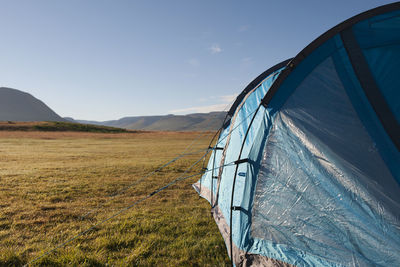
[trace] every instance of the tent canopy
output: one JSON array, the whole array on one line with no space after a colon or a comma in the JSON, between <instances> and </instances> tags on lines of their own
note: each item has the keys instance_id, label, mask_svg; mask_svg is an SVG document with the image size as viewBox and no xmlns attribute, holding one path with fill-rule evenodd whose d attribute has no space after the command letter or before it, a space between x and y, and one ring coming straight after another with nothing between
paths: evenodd
<instances>
[{"instance_id":1,"label":"tent canopy","mask_svg":"<svg viewBox=\"0 0 400 267\"><path fill-rule=\"evenodd\" d=\"M394 3L362 13L336 26L315 40L294 58L276 65L257 77L238 97L229 112L207 166L208 170L194 187L199 193L211 203L213 215L226 243L229 255L235 265L328 266L400 266L400 76L400 3Z\"/></svg>"}]
</instances>

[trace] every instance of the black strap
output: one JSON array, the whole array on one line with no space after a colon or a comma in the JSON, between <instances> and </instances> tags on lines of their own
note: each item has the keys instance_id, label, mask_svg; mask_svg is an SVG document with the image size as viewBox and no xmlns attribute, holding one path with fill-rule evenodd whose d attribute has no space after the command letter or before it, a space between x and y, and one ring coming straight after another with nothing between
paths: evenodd
<instances>
[{"instance_id":1,"label":"black strap","mask_svg":"<svg viewBox=\"0 0 400 267\"><path fill-rule=\"evenodd\" d=\"M217 150L222 150L225 148L221 147L212 147L210 145L208 149Z\"/></svg>"},{"instance_id":2,"label":"black strap","mask_svg":"<svg viewBox=\"0 0 400 267\"><path fill-rule=\"evenodd\" d=\"M351 27L341 32L341 37L356 75L370 103L386 131L398 150L400 150L400 126L391 110L390 109L375 80L372 74L366 59L358 43Z\"/></svg>"},{"instance_id":3,"label":"black strap","mask_svg":"<svg viewBox=\"0 0 400 267\"><path fill-rule=\"evenodd\" d=\"M249 162L249 159L247 158L243 159L241 159L234 162L234 164L239 164Z\"/></svg>"}]
</instances>

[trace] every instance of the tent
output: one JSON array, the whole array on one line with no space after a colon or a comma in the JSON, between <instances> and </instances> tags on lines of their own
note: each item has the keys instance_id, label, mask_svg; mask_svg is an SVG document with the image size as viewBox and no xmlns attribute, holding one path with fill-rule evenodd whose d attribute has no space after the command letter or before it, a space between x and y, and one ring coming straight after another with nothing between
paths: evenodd
<instances>
[{"instance_id":1,"label":"tent","mask_svg":"<svg viewBox=\"0 0 400 267\"><path fill-rule=\"evenodd\" d=\"M369 10L349 19L331 29L312 42L295 57L271 68L252 81L237 98L217 136L205 173L194 186L200 195L210 201L212 214L224 239L233 264L243 266L400 266L400 100L400 2Z\"/></svg>"}]
</instances>

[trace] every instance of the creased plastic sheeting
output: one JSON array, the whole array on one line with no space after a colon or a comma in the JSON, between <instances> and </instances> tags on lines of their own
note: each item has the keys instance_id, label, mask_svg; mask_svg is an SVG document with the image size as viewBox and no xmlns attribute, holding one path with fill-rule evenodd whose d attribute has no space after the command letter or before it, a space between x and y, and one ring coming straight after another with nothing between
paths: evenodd
<instances>
[{"instance_id":1,"label":"creased plastic sheeting","mask_svg":"<svg viewBox=\"0 0 400 267\"><path fill-rule=\"evenodd\" d=\"M306 262L300 265L317 265L346 266L397 266L400 262L400 197L398 193L400 189L375 148L374 144L358 118L356 113L336 72L332 59L328 58L315 69L300 85L275 116L263 154L255 192L252 216L251 236L256 240L253 244L259 244L265 241L264 245L250 250L269 256L267 249L282 248ZM274 257L285 261L288 257L279 254Z\"/></svg>"}]
</instances>

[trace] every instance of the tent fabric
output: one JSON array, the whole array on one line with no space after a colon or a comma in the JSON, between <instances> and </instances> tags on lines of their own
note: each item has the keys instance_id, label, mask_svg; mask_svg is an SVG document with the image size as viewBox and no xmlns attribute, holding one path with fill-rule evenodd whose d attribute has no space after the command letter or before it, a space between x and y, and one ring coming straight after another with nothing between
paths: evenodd
<instances>
[{"instance_id":1,"label":"tent fabric","mask_svg":"<svg viewBox=\"0 0 400 267\"><path fill-rule=\"evenodd\" d=\"M394 3L365 12L338 25L314 41L294 58L274 69L258 83L246 88L237 100L230 120L221 131L206 168L210 170L193 187L211 203L213 215L225 241L228 253L234 265L287 266L400 266L400 174L399 129L400 107L400 3Z\"/></svg>"}]
</instances>

